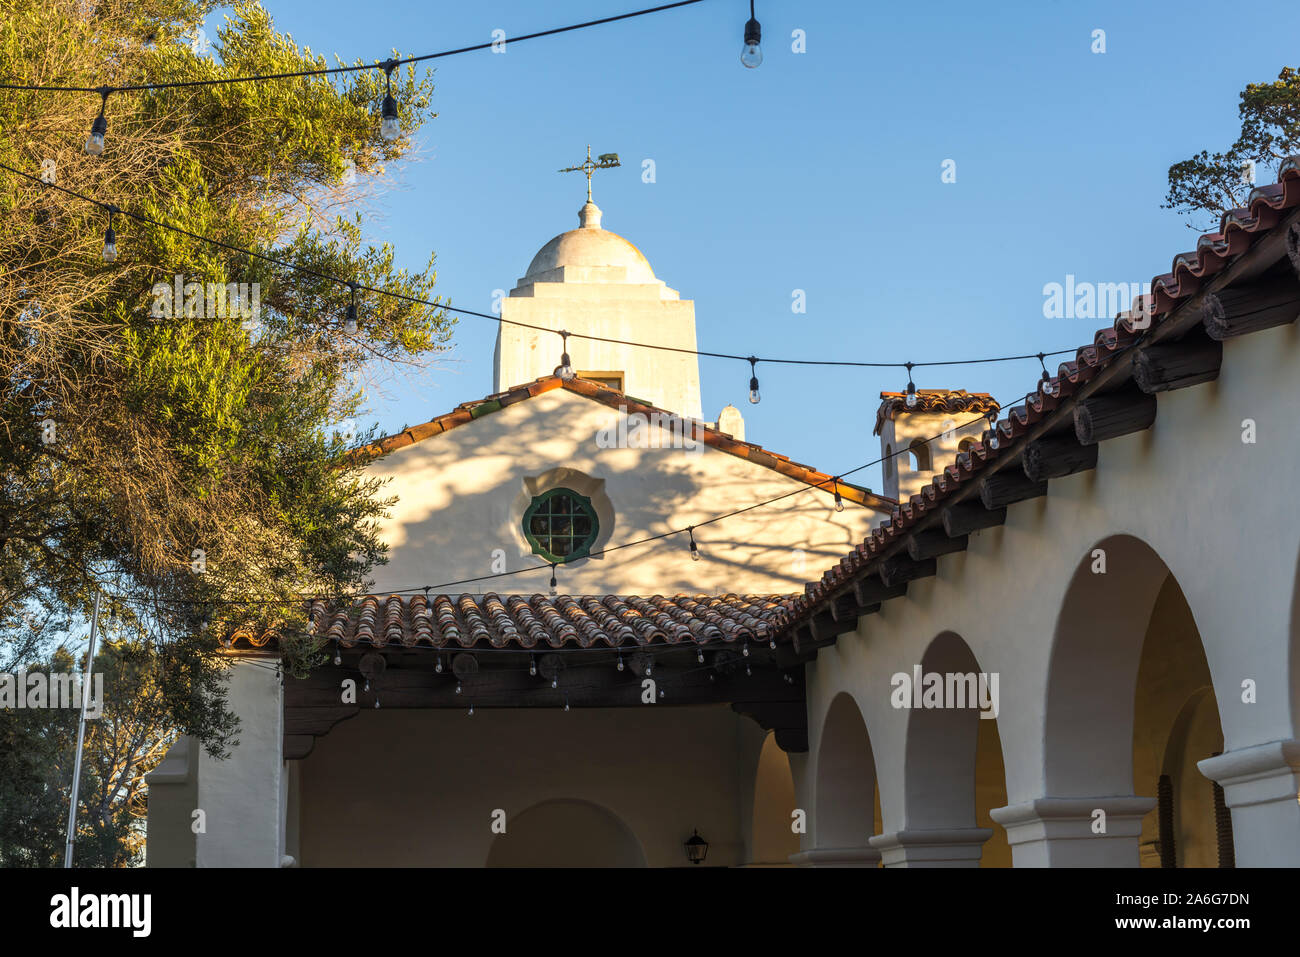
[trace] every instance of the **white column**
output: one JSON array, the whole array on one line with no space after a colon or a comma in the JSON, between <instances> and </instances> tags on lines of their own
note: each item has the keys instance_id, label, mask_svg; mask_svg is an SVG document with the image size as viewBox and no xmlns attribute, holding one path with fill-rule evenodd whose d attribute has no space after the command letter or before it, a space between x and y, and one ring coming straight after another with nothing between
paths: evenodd
<instances>
[{"instance_id":1,"label":"white column","mask_svg":"<svg viewBox=\"0 0 1300 957\"><path fill-rule=\"evenodd\" d=\"M990 810L991 817L1006 829L1015 867L1139 867L1139 844L1143 818L1156 804L1156 799L1131 795L1082 798L1043 798Z\"/></svg>"},{"instance_id":2,"label":"white column","mask_svg":"<svg viewBox=\"0 0 1300 957\"><path fill-rule=\"evenodd\" d=\"M204 812L205 832L196 836L196 865L200 867L280 867L282 863L284 805L281 781L284 770L283 752L283 694L274 659L252 657L234 661L229 673L228 707L239 716L238 743L230 749L230 757L217 761L204 752L198 755L197 808Z\"/></svg>"},{"instance_id":3,"label":"white column","mask_svg":"<svg viewBox=\"0 0 1300 957\"><path fill-rule=\"evenodd\" d=\"M791 863L805 867L833 868L864 867L874 868L879 866L881 859L881 852L870 845L861 847L829 848L816 848L805 850L790 856Z\"/></svg>"},{"instance_id":4,"label":"white column","mask_svg":"<svg viewBox=\"0 0 1300 957\"><path fill-rule=\"evenodd\" d=\"M1223 787L1226 803L1231 810L1235 862L1237 867L1300 867L1300 741L1290 739L1234 750L1198 761L1198 767L1203 774Z\"/></svg>"},{"instance_id":5,"label":"white column","mask_svg":"<svg viewBox=\"0 0 1300 957\"><path fill-rule=\"evenodd\" d=\"M877 835L868 839L871 846L880 851L884 867L934 868L943 867L978 867L982 853L982 846L992 835L992 829L973 827L949 828L907 829L891 833Z\"/></svg>"}]
</instances>

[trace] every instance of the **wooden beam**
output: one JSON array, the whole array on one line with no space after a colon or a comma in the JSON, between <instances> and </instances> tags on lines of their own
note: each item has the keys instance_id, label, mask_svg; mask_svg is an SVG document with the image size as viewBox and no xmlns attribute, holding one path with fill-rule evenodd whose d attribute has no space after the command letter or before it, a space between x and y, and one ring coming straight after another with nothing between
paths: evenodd
<instances>
[{"instance_id":1,"label":"wooden beam","mask_svg":"<svg viewBox=\"0 0 1300 957\"><path fill-rule=\"evenodd\" d=\"M1003 471L980 480L980 499L985 508L991 510L1044 495L1047 491L1047 483L1030 480L1021 470L1005 469Z\"/></svg>"},{"instance_id":2,"label":"wooden beam","mask_svg":"<svg viewBox=\"0 0 1300 957\"><path fill-rule=\"evenodd\" d=\"M800 753L808 751L807 713L806 702L802 696L796 700L763 702L740 701L732 704L733 711L752 719L763 729L775 731L776 745L788 753Z\"/></svg>"},{"instance_id":3,"label":"wooden beam","mask_svg":"<svg viewBox=\"0 0 1300 957\"><path fill-rule=\"evenodd\" d=\"M1294 322L1300 314L1300 284L1292 275L1284 278L1227 288L1204 296L1202 310L1205 330L1212 339L1220 341Z\"/></svg>"},{"instance_id":4,"label":"wooden beam","mask_svg":"<svg viewBox=\"0 0 1300 957\"><path fill-rule=\"evenodd\" d=\"M839 635L856 630L857 624L857 616L843 620L837 620L828 612L823 611L814 615L809 621L814 646L821 646L834 642Z\"/></svg>"},{"instance_id":5,"label":"wooden beam","mask_svg":"<svg viewBox=\"0 0 1300 957\"><path fill-rule=\"evenodd\" d=\"M916 561L905 555L897 555L881 563L880 576L883 583L888 587L893 587L920 578L932 576L937 573L937 562L932 558L920 561Z\"/></svg>"},{"instance_id":6,"label":"wooden beam","mask_svg":"<svg viewBox=\"0 0 1300 957\"><path fill-rule=\"evenodd\" d=\"M1076 438L1083 445L1094 445L1100 442L1147 429L1154 423L1157 412L1157 401L1154 395L1131 387L1117 392L1090 397L1078 403L1073 412Z\"/></svg>"},{"instance_id":7,"label":"wooden beam","mask_svg":"<svg viewBox=\"0 0 1300 957\"><path fill-rule=\"evenodd\" d=\"M872 575L857 580L853 586L853 594L858 605L867 608L878 606L882 601L905 596L907 589L906 582L887 587L877 576Z\"/></svg>"},{"instance_id":8,"label":"wooden beam","mask_svg":"<svg viewBox=\"0 0 1300 957\"><path fill-rule=\"evenodd\" d=\"M1222 346L1220 342L1203 335L1192 334L1177 342L1151 346L1138 352L1133 359L1133 379L1143 392L1152 393L1180 389L1212 381L1218 377L1222 361Z\"/></svg>"},{"instance_id":9,"label":"wooden beam","mask_svg":"<svg viewBox=\"0 0 1300 957\"><path fill-rule=\"evenodd\" d=\"M909 535L906 540L906 547L909 555L915 562L963 550L968 546L968 536L951 537L942 530L936 528Z\"/></svg>"},{"instance_id":10,"label":"wooden beam","mask_svg":"<svg viewBox=\"0 0 1300 957\"><path fill-rule=\"evenodd\" d=\"M1096 467L1098 456L1098 446L1082 446L1073 435L1066 434L1042 439L1028 444L1022 454L1022 464L1025 475L1031 482L1041 482L1070 475Z\"/></svg>"},{"instance_id":11,"label":"wooden beam","mask_svg":"<svg viewBox=\"0 0 1300 957\"><path fill-rule=\"evenodd\" d=\"M1005 507L989 509L975 501L966 501L942 510L941 517L945 533L953 537L964 537L973 532L987 528L999 526L1005 523L1007 512Z\"/></svg>"}]
</instances>

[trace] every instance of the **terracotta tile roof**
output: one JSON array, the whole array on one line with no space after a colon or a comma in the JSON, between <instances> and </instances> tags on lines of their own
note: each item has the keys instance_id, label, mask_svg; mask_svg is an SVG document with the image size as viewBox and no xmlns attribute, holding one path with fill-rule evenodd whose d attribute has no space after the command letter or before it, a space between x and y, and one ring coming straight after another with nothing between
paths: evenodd
<instances>
[{"instance_id":1,"label":"terracotta tile roof","mask_svg":"<svg viewBox=\"0 0 1300 957\"><path fill-rule=\"evenodd\" d=\"M916 404L910 408L906 404L907 394L902 392L880 392L882 401L877 413L876 424L872 434L879 435L886 419L890 419L903 412L915 414L931 414L973 412L983 415L999 411L1000 407L989 393L970 393L965 390L917 389L916 394Z\"/></svg>"},{"instance_id":2,"label":"terracotta tile roof","mask_svg":"<svg viewBox=\"0 0 1300 957\"><path fill-rule=\"evenodd\" d=\"M794 596L610 596L596 597L489 595L367 596L346 607L335 607L320 599L310 603L308 631L343 646L459 648L483 647L558 648L568 645L586 648L598 645L633 648L650 644L768 642L780 632L775 623ZM232 646L264 647L276 639L275 628L258 633L244 627L232 636Z\"/></svg>"},{"instance_id":3,"label":"terracotta tile roof","mask_svg":"<svg viewBox=\"0 0 1300 957\"><path fill-rule=\"evenodd\" d=\"M970 449L957 455L925 488L892 510L891 517L819 579L805 586L805 595L793 602L782 623L787 627L804 621L823 600L852 581L916 525L1012 450L1014 443L1045 417L1071 402L1071 397L1142 336L1160 327L1182 303L1194 296L1202 286L1283 219L1286 212L1300 205L1300 156L1292 156L1280 165L1278 182L1251 190L1246 206L1223 214L1219 231L1201 236L1194 251L1175 255L1170 272L1153 278L1151 299L1116 318L1115 323L1096 332L1091 343L1078 348L1074 359L1060 364L1056 376L1043 383ZM1300 249L1293 245L1287 248L1295 267L1300 270Z\"/></svg>"},{"instance_id":4,"label":"terracotta tile roof","mask_svg":"<svg viewBox=\"0 0 1300 957\"><path fill-rule=\"evenodd\" d=\"M357 451L358 456L367 458L385 454L458 427L508 406L559 389L591 399L616 410L625 407L629 414L678 418L672 413L591 380L576 377L566 380L554 374L478 400L462 403L452 411L423 424L409 427L397 434L383 438ZM832 476L753 443L742 441L698 421L693 421L693 438L711 447L750 461L810 485L824 487L830 495ZM842 497L858 504L886 511L898 504L895 500L839 479L838 486Z\"/></svg>"}]
</instances>

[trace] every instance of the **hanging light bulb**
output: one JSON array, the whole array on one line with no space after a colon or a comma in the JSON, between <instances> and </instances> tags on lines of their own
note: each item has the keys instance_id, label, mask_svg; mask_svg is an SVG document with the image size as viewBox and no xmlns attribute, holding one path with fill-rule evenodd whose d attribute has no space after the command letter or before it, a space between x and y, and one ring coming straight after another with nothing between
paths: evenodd
<instances>
[{"instance_id":1,"label":"hanging light bulb","mask_svg":"<svg viewBox=\"0 0 1300 957\"><path fill-rule=\"evenodd\" d=\"M703 664L704 662L704 654L702 648L697 649L697 662Z\"/></svg>"},{"instance_id":2,"label":"hanging light bulb","mask_svg":"<svg viewBox=\"0 0 1300 957\"><path fill-rule=\"evenodd\" d=\"M383 139L390 142L396 140L400 135L401 131L396 102L391 90L391 74L396 65L395 61L390 59L383 64L386 75L386 95L382 103L381 116L381 135Z\"/></svg>"},{"instance_id":3,"label":"hanging light bulb","mask_svg":"<svg viewBox=\"0 0 1300 957\"><path fill-rule=\"evenodd\" d=\"M653 660L647 661L645 673L647 677L651 676L652 674Z\"/></svg>"},{"instance_id":4,"label":"hanging light bulb","mask_svg":"<svg viewBox=\"0 0 1300 957\"><path fill-rule=\"evenodd\" d=\"M665 698L665 691L661 688L658 693L658 697L661 699Z\"/></svg>"},{"instance_id":5,"label":"hanging light bulb","mask_svg":"<svg viewBox=\"0 0 1300 957\"><path fill-rule=\"evenodd\" d=\"M462 683L458 680L455 691L458 695L462 693Z\"/></svg>"},{"instance_id":6,"label":"hanging light bulb","mask_svg":"<svg viewBox=\"0 0 1300 957\"><path fill-rule=\"evenodd\" d=\"M333 659L333 665L337 667L341 665L342 661L340 649L336 643L335 653Z\"/></svg>"},{"instance_id":7,"label":"hanging light bulb","mask_svg":"<svg viewBox=\"0 0 1300 957\"><path fill-rule=\"evenodd\" d=\"M474 712L474 706L472 701L468 711L468 716L473 716Z\"/></svg>"},{"instance_id":8,"label":"hanging light bulb","mask_svg":"<svg viewBox=\"0 0 1300 957\"><path fill-rule=\"evenodd\" d=\"M533 655L530 655L529 664L529 672L530 676L536 676L537 672L535 660Z\"/></svg>"},{"instance_id":9,"label":"hanging light bulb","mask_svg":"<svg viewBox=\"0 0 1300 957\"><path fill-rule=\"evenodd\" d=\"M746 672L747 676L752 676L752 672L750 664L747 661L746 666Z\"/></svg>"},{"instance_id":10,"label":"hanging light bulb","mask_svg":"<svg viewBox=\"0 0 1300 957\"><path fill-rule=\"evenodd\" d=\"M443 666L441 654L437 657L435 669L436 673L441 674L443 670Z\"/></svg>"},{"instance_id":11,"label":"hanging light bulb","mask_svg":"<svg viewBox=\"0 0 1300 957\"><path fill-rule=\"evenodd\" d=\"M556 689L558 686L558 675L552 676L551 687L552 689Z\"/></svg>"},{"instance_id":12,"label":"hanging light bulb","mask_svg":"<svg viewBox=\"0 0 1300 957\"><path fill-rule=\"evenodd\" d=\"M754 7L753 0L751 0L751 16L744 26L744 45L741 57L741 61L744 66L751 69L757 68L762 62L762 54L760 46L761 38L761 30L760 25L754 15Z\"/></svg>"},{"instance_id":13,"label":"hanging light bulb","mask_svg":"<svg viewBox=\"0 0 1300 957\"><path fill-rule=\"evenodd\" d=\"M1044 395L1053 395L1054 389L1050 375L1045 364L1045 354L1040 352L1037 356L1042 367L1042 374L1040 378L1039 386Z\"/></svg>"},{"instance_id":14,"label":"hanging light bulb","mask_svg":"<svg viewBox=\"0 0 1300 957\"><path fill-rule=\"evenodd\" d=\"M624 669L624 663L620 652L617 659L617 670L621 673Z\"/></svg>"},{"instance_id":15,"label":"hanging light bulb","mask_svg":"<svg viewBox=\"0 0 1300 957\"><path fill-rule=\"evenodd\" d=\"M111 263L115 262L117 255L115 236L115 231L113 228L113 216L117 209L115 206L108 207L109 217L108 226L105 233L102 255L104 263Z\"/></svg>"},{"instance_id":16,"label":"hanging light bulb","mask_svg":"<svg viewBox=\"0 0 1300 957\"><path fill-rule=\"evenodd\" d=\"M749 651L748 641L746 640L743 645L742 650L742 654L744 657L748 657L750 652Z\"/></svg>"},{"instance_id":17,"label":"hanging light bulb","mask_svg":"<svg viewBox=\"0 0 1300 957\"><path fill-rule=\"evenodd\" d=\"M363 687L363 691L368 693L370 690L370 682L369 678L367 678Z\"/></svg>"},{"instance_id":18,"label":"hanging light bulb","mask_svg":"<svg viewBox=\"0 0 1300 957\"><path fill-rule=\"evenodd\" d=\"M562 353L560 365L556 367L555 372L560 378L567 381L575 378L576 374L567 351L567 339L570 333L561 329L559 333L562 338Z\"/></svg>"},{"instance_id":19,"label":"hanging light bulb","mask_svg":"<svg viewBox=\"0 0 1300 957\"><path fill-rule=\"evenodd\" d=\"M749 385L749 402L752 404L758 404L761 400L761 395L759 391L759 383L756 374L756 370L755 366L757 359L751 356L748 360L751 365L751 377Z\"/></svg>"},{"instance_id":20,"label":"hanging light bulb","mask_svg":"<svg viewBox=\"0 0 1300 957\"><path fill-rule=\"evenodd\" d=\"M908 409L916 407L918 400L915 384L912 380L912 375L913 363L909 362L905 364L910 378L907 384L905 403Z\"/></svg>"},{"instance_id":21,"label":"hanging light bulb","mask_svg":"<svg viewBox=\"0 0 1300 957\"><path fill-rule=\"evenodd\" d=\"M379 709L380 707L380 703L377 697L376 698L373 705L374 709Z\"/></svg>"},{"instance_id":22,"label":"hanging light bulb","mask_svg":"<svg viewBox=\"0 0 1300 957\"><path fill-rule=\"evenodd\" d=\"M844 505L838 486L838 477L833 478L834 500L834 507L837 512L844 512Z\"/></svg>"},{"instance_id":23,"label":"hanging light bulb","mask_svg":"<svg viewBox=\"0 0 1300 957\"><path fill-rule=\"evenodd\" d=\"M775 637L772 637L769 642L769 646L771 650L776 650L776 641Z\"/></svg>"},{"instance_id":24,"label":"hanging light bulb","mask_svg":"<svg viewBox=\"0 0 1300 957\"><path fill-rule=\"evenodd\" d=\"M565 698L564 711L567 712L570 710L569 700L567 694L566 694Z\"/></svg>"},{"instance_id":25,"label":"hanging light bulb","mask_svg":"<svg viewBox=\"0 0 1300 957\"><path fill-rule=\"evenodd\" d=\"M93 122L91 132L84 145L84 150L88 155L97 156L102 155L104 149L107 124L105 113L106 104L108 96L111 91L109 87L102 87L98 89L101 94L101 110Z\"/></svg>"},{"instance_id":26,"label":"hanging light bulb","mask_svg":"<svg viewBox=\"0 0 1300 957\"><path fill-rule=\"evenodd\" d=\"M347 308L344 330L345 334L350 335L356 335L358 331L358 325L357 304L356 300L357 292L357 288L355 284L349 284L351 295L351 301Z\"/></svg>"},{"instance_id":27,"label":"hanging light bulb","mask_svg":"<svg viewBox=\"0 0 1300 957\"><path fill-rule=\"evenodd\" d=\"M555 575L556 563L551 564L552 572L549 583L549 595L553 597L558 595L556 573Z\"/></svg>"},{"instance_id":28,"label":"hanging light bulb","mask_svg":"<svg viewBox=\"0 0 1300 957\"><path fill-rule=\"evenodd\" d=\"M693 536L693 526L688 528L688 533L690 537L689 546L691 559L694 561L699 561L701 557L697 544Z\"/></svg>"}]
</instances>

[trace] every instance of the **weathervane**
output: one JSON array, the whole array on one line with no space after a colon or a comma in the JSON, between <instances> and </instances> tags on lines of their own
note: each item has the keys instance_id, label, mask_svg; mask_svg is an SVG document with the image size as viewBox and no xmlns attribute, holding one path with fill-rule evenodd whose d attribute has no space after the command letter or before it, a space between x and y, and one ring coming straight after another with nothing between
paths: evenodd
<instances>
[{"instance_id":1,"label":"weathervane","mask_svg":"<svg viewBox=\"0 0 1300 957\"><path fill-rule=\"evenodd\" d=\"M587 158L583 164L558 170L561 172L582 171L586 173L588 194L587 199L588 203L592 203L591 181L594 171L600 169L609 169L621 166L618 154L614 153L600 154L596 161L592 161L590 144L587 148Z\"/></svg>"}]
</instances>

